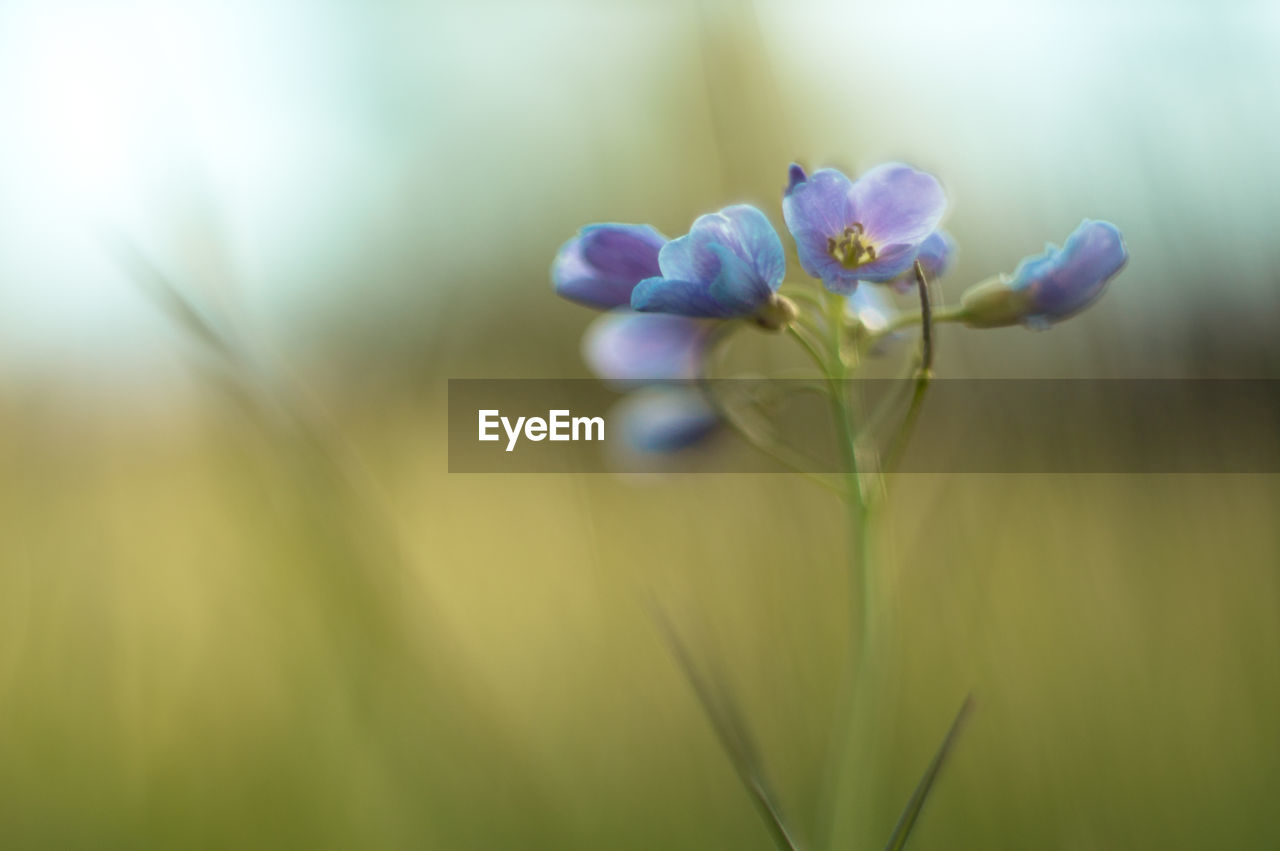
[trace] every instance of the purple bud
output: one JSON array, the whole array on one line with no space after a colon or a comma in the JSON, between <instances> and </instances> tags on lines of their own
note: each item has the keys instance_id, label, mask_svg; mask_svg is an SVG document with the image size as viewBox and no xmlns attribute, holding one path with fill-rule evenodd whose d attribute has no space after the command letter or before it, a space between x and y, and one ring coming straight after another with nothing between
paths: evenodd
<instances>
[{"instance_id":1,"label":"purple bud","mask_svg":"<svg viewBox=\"0 0 1280 851\"><path fill-rule=\"evenodd\" d=\"M788 173L788 185L784 193L784 196L791 193L798 184L807 180L807 176L802 166L796 163L790 165Z\"/></svg>"},{"instance_id":2,"label":"purple bud","mask_svg":"<svg viewBox=\"0 0 1280 851\"><path fill-rule=\"evenodd\" d=\"M1109 282L1127 262L1128 254L1120 232L1112 223L1085 219L1067 239L1061 250L1050 245L1041 256L1026 258L1020 263L1009 285L1013 290L1026 293L1029 298L1025 321L1032 326L1045 326L1069 317L1082 310L1099 297Z\"/></svg>"},{"instance_id":3,"label":"purple bud","mask_svg":"<svg viewBox=\"0 0 1280 851\"><path fill-rule=\"evenodd\" d=\"M1023 259L1011 278L998 276L974 286L962 296L964 322L972 327L998 327L1021 323L1033 328L1046 328L1081 311L1101 295L1109 282L1125 265L1129 256L1119 231L1112 223L1085 219L1068 238L1061 249L1049 244L1042 254Z\"/></svg>"}]
</instances>

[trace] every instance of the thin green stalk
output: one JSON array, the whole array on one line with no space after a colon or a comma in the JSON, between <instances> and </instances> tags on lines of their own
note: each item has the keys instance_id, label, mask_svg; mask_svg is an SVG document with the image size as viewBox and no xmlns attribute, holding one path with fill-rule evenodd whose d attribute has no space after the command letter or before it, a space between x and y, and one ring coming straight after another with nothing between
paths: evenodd
<instances>
[{"instance_id":1,"label":"thin green stalk","mask_svg":"<svg viewBox=\"0 0 1280 851\"><path fill-rule=\"evenodd\" d=\"M794 300L804 301L817 308L825 308L826 303L823 291L808 285L784 283L780 289L781 293Z\"/></svg>"},{"instance_id":2,"label":"thin green stalk","mask_svg":"<svg viewBox=\"0 0 1280 851\"><path fill-rule=\"evenodd\" d=\"M886 326L873 333L869 333L863 338L861 347L864 351L870 349L887 336L910 327L922 327L924 318L921 311L913 310L896 314L891 318ZM960 322L964 321L965 313L960 305L949 307L933 307L929 325Z\"/></svg>"},{"instance_id":3,"label":"thin green stalk","mask_svg":"<svg viewBox=\"0 0 1280 851\"><path fill-rule=\"evenodd\" d=\"M915 380L912 396L906 413L893 442L886 453L882 467L885 474L894 472L902 459L919 418L931 379L930 373L920 371Z\"/></svg>"},{"instance_id":4,"label":"thin green stalk","mask_svg":"<svg viewBox=\"0 0 1280 851\"><path fill-rule=\"evenodd\" d=\"M860 445L869 445L873 447L877 445L876 437L891 418L894 413L900 410L905 410L918 370L917 364L913 361L904 375L893 380L890 392L885 395L866 419L860 423L858 439ZM883 464L878 470L883 473Z\"/></svg>"},{"instance_id":5,"label":"thin green stalk","mask_svg":"<svg viewBox=\"0 0 1280 851\"><path fill-rule=\"evenodd\" d=\"M803 476L824 488L838 495L843 495L843 487L811 469L820 466L819 462L783 444L769 435L765 435L750 427L736 412L726 405L714 385L715 380L711 374L712 367L708 365L699 372L698 381L704 396L725 424L745 442L777 461L789 470ZM723 349L740 324L728 324L719 334L719 338L713 342L714 355L706 360L709 365L713 360L715 353L723 354Z\"/></svg>"},{"instance_id":6,"label":"thin green stalk","mask_svg":"<svg viewBox=\"0 0 1280 851\"><path fill-rule=\"evenodd\" d=\"M829 383L831 370L826 360L826 356L821 353L818 345L814 343L800 327L793 323L786 328L786 333L798 342L810 357Z\"/></svg>"},{"instance_id":7,"label":"thin green stalk","mask_svg":"<svg viewBox=\"0 0 1280 851\"><path fill-rule=\"evenodd\" d=\"M848 665L843 670L821 794L820 812L828 846L835 838L836 817L840 804L840 790L842 770L857 718L855 710L869 656L868 648L873 631L871 597L873 578L868 506L858 465L855 418L847 385L849 367L844 358L843 319L844 299L833 298L828 301L830 362L826 373L831 389L831 408L841 452L847 493L844 502L847 536L848 578L851 596L851 613L859 622L849 630Z\"/></svg>"},{"instance_id":8,"label":"thin green stalk","mask_svg":"<svg viewBox=\"0 0 1280 851\"><path fill-rule=\"evenodd\" d=\"M919 326L922 320L921 311L909 310L894 315L885 327L876 332L877 337L913 326ZM947 323L962 322L966 314L960 305L954 305L949 307L934 306L932 313L932 322L937 323Z\"/></svg>"}]
</instances>

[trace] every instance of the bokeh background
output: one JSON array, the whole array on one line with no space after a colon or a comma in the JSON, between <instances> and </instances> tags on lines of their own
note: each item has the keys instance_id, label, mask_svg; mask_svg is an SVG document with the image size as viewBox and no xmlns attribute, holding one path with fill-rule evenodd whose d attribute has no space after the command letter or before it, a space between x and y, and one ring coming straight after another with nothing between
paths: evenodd
<instances>
[{"instance_id":1,"label":"bokeh background","mask_svg":"<svg viewBox=\"0 0 1280 851\"><path fill-rule=\"evenodd\" d=\"M11 848L768 848L768 839L648 614L655 599L747 706L784 804L809 835L848 624L839 506L805 482L782 476L469 476L446 473L446 378L585 377L577 342L592 314L552 296L546 270L558 245L586 221L644 221L677 235L699 214L739 200L758 204L781 226L779 199L789 161L856 169L903 158L943 178L960 255L943 297L1067 235L1083 216L1117 222L1133 258L1103 302L1049 333L942 331L941 377L1277 377L1280 7L1268 2L578 2L9 0L0 7L0 841ZM860 833L883 839L962 697L972 690L977 708L913 839L916 848L1280 848L1280 537L1275 476L903 476L882 537L899 640Z\"/></svg>"}]
</instances>

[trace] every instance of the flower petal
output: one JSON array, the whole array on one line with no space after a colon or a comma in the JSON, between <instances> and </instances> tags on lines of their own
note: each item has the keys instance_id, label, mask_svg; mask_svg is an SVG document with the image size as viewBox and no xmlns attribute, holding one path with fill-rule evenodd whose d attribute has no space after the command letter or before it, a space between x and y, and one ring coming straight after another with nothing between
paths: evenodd
<instances>
[{"instance_id":1,"label":"flower petal","mask_svg":"<svg viewBox=\"0 0 1280 851\"><path fill-rule=\"evenodd\" d=\"M647 225L600 224L584 227L579 234L562 245L550 268L555 291L564 298L595 308L607 309L628 305L633 287L641 280L657 273L659 250L666 240L662 235Z\"/></svg>"},{"instance_id":2,"label":"flower petal","mask_svg":"<svg viewBox=\"0 0 1280 851\"><path fill-rule=\"evenodd\" d=\"M580 237L574 237L562 245L552 263L551 276L554 288L557 294L569 300L600 309L609 309L629 303L632 286L624 282L613 281L600 278L583 256Z\"/></svg>"},{"instance_id":3,"label":"flower petal","mask_svg":"<svg viewBox=\"0 0 1280 851\"><path fill-rule=\"evenodd\" d=\"M933 281L945 274L949 267L955 252L955 241L946 231L939 229L929 236L921 245L914 259L920 262L925 272L927 280ZM916 285L914 263L890 283L897 292L915 291Z\"/></svg>"},{"instance_id":4,"label":"flower petal","mask_svg":"<svg viewBox=\"0 0 1280 851\"><path fill-rule=\"evenodd\" d=\"M769 293L777 290L785 275L785 254L780 238L765 214L751 205L733 205L722 210L721 214L730 222L732 237L728 244L754 271L760 282Z\"/></svg>"},{"instance_id":5,"label":"flower petal","mask_svg":"<svg viewBox=\"0 0 1280 851\"><path fill-rule=\"evenodd\" d=\"M1060 251L1048 251L1039 258L1029 258L1020 265L1010 286L1016 289L1025 289L1031 294L1032 312L1028 318L1055 321L1066 318L1080 311L1100 296L1109 281L1127 262L1128 254L1119 230L1110 222L1084 220L1068 238Z\"/></svg>"},{"instance_id":6,"label":"flower petal","mask_svg":"<svg viewBox=\"0 0 1280 851\"><path fill-rule=\"evenodd\" d=\"M802 166L797 163L793 163L789 166L788 173L788 184L786 190L784 190L784 196L789 193L795 188L797 184L804 182L808 179L807 175Z\"/></svg>"},{"instance_id":7,"label":"flower petal","mask_svg":"<svg viewBox=\"0 0 1280 851\"><path fill-rule=\"evenodd\" d=\"M666 283L645 285L643 293L633 294L632 305L636 310L673 312L685 315L726 317L752 315L781 284L785 271L785 256L780 239L765 215L750 205L737 205L697 218L688 234L665 244L659 255L659 263Z\"/></svg>"},{"instance_id":8,"label":"flower petal","mask_svg":"<svg viewBox=\"0 0 1280 851\"><path fill-rule=\"evenodd\" d=\"M600 317L588 329L583 340L583 355L589 367L601 378L620 381L686 379L696 378L700 369L707 332L706 324L681 316L662 314L639 314L619 310Z\"/></svg>"},{"instance_id":9,"label":"flower petal","mask_svg":"<svg viewBox=\"0 0 1280 851\"><path fill-rule=\"evenodd\" d=\"M885 163L866 172L854 183L849 195L854 220L863 223L868 239L878 247L902 244L918 247L936 228L946 208L946 198L941 186L933 176L901 163Z\"/></svg>"},{"instance_id":10,"label":"flower petal","mask_svg":"<svg viewBox=\"0 0 1280 851\"><path fill-rule=\"evenodd\" d=\"M848 177L836 169L827 168L816 171L806 179L792 185L783 198L784 218L791 232L816 231L828 235L837 235L853 222L854 207L850 200L853 184Z\"/></svg>"},{"instance_id":11,"label":"flower petal","mask_svg":"<svg viewBox=\"0 0 1280 851\"><path fill-rule=\"evenodd\" d=\"M919 245L900 243L884 246L880 249L876 260L859 266L852 270L844 270L861 281L872 283L883 283L902 276L910 271L918 252Z\"/></svg>"},{"instance_id":12,"label":"flower petal","mask_svg":"<svg viewBox=\"0 0 1280 851\"><path fill-rule=\"evenodd\" d=\"M631 293L631 306L634 310L642 312L668 313L692 317L705 317L726 318L734 314L712 296L707 285L701 282L659 277L643 280Z\"/></svg>"},{"instance_id":13,"label":"flower petal","mask_svg":"<svg viewBox=\"0 0 1280 851\"><path fill-rule=\"evenodd\" d=\"M954 239L942 229L933 232L915 251L910 244L891 245L884 248L874 262L861 266L856 270L860 280L870 283L878 283L890 280L884 276L896 269L901 269L891 281L895 289L901 292L915 289L914 261L919 261L923 267L928 280L932 281L943 275L949 266L955 247Z\"/></svg>"},{"instance_id":14,"label":"flower petal","mask_svg":"<svg viewBox=\"0 0 1280 851\"><path fill-rule=\"evenodd\" d=\"M771 298L772 290L761 278L755 269L726 246L713 245L712 249L721 260L719 273L708 289L708 293L725 311L726 316L752 316Z\"/></svg>"},{"instance_id":15,"label":"flower petal","mask_svg":"<svg viewBox=\"0 0 1280 851\"><path fill-rule=\"evenodd\" d=\"M687 234L671 241L664 246L659 255L659 266L664 277L708 284L719 274L720 259L710 247L714 244L723 244L732 240L732 223L719 212L702 215L697 218Z\"/></svg>"},{"instance_id":16,"label":"flower petal","mask_svg":"<svg viewBox=\"0 0 1280 851\"><path fill-rule=\"evenodd\" d=\"M926 274L931 280L941 277L948 269L955 253L955 241L945 230L939 229L933 232L921 245L916 258L922 265Z\"/></svg>"},{"instance_id":17,"label":"flower petal","mask_svg":"<svg viewBox=\"0 0 1280 851\"><path fill-rule=\"evenodd\" d=\"M613 224L597 224L582 228L581 235L583 256L602 276L617 280L630 280L634 282L659 274L658 253L668 240L650 225Z\"/></svg>"},{"instance_id":18,"label":"flower petal","mask_svg":"<svg viewBox=\"0 0 1280 851\"><path fill-rule=\"evenodd\" d=\"M664 386L645 389L633 394L618 405L616 412L623 438L631 448L644 453L667 453L690 447L708 437L719 426L719 419L714 409L699 392L689 388Z\"/></svg>"}]
</instances>

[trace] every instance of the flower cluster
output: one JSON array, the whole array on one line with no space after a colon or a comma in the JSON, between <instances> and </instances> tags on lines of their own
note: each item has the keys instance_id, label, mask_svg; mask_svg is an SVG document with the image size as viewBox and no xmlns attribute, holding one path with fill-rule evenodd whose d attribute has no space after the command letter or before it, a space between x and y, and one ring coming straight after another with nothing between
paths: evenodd
<instances>
[{"instance_id":1,"label":"flower cluster","mask_svg":"<svg viewBox=\"0 0 1280 851\"><path fill-rule=\"evenodd\" d=\"M865 649L880 646L869 588L877 584L871 518L890 492L880 476L898 469L934 370L934 326L945 321L982 329L1016 325L1042 329L1075 314L1096 300L1129 259L1120 231L1108 222L1085 220L1062 244L1022 260L1011 275L998 274L966 290L956 306L934 305L930 284L950 269L956 242L941 227L948 200L937 178L906 165L888 162L852 180L834 168L807 172L792 164L782 199L782 215L804 272L823 287L787 282L783 242L763 211L739 204L697 218L686 234L670 240L646 224L596 224L584 228L561 248L551 270L555 288L563 297L606 312L590 326L583 343L584 360L602 379L630 391L614 413L627 444L640 453L669 453L699 444L723 425L783 465L816 481L844 501L849 529L849 583L857 603L850 615L858 630L839 693L876 694L862 679L876 672ZM808 357L821 380L766 395L718 390L709 365L727 360L724 346L738 329L752 327L784 332ZM801 848L782 808L772 794L730 690L700 672L673 630L668 637L699 697L707 713L781 851ZM827 402L842 464L832 472L815 465L808 435L789 441L770 416L791 392L818 393ZM889 341L919 330L919 345L905 393L888 393L871 406L847 382L866 356L883 354ZM901 848L969 709L966 699L885 847ZM824 824L828 848L854 847L839 836L834 819L845 753L839 745L827 755ZM837 710L833 742L843 742L861 729L852 703ZM919 310L897 308L894 297L912 290L919 300Z\"/></svg>"},{"instance_id":2,"label":"flower cluster","mask_svg":"<svg viewBox=\"0 0 1280 851\"><path fill-rule=\"evenodd\" d=\"M640 388L616 412L627 444L641 452L672 452L700 442L716 430L719 418L701 394L687 387L662 383L693 379L700 374L711 327L706 321L675 313L643 313L626 310L640 284L661 280L660 256L674 243L647 225L601 224L588 226L561 248L551 270L556 289L562 296L585 305L610 311L592 323L583 340L583 355L589 367L601 378L625 388Z\"/></svg>"},{"instance_id":3,"label":"flower cluster","mask_svg":"<svg viewBox=\"0 0 1280 851\"><path fill-rule=\"evenodd\" d=\"M781 292L786 274L785 252L777 231L762 210L741 203L696 218L687 234L669 240L650 225L605 223L587 226L561 247L551 268L555 290L565 298L609 313L591 327L583 348L588 364L606 380L651 381L692 378L700 374L712 323L744 319L766 329L786 329L800 316L796 303ZM904 292L946 273L955 252L955 240L939 227L947 208L946 194L936 177L901 163L885 163L853 180L831 167L808 174L800 165L791 164L782 201L782 216L794 240L800 265L809 276L820 280L831 298L845 298L844 316L875 343L900 328L900 316L884 290ZM936 314L937 321L958 321L980 328L1020 324L1042 328L1078 312L1097 298L1128 259L1124 243L1114 224L1086 220L1059 249L1050 245L1042 255L1025 258L1012 275L992 278L965 292L959 310ZM661 434L684 437L655 439L643 424L632 430L635 445L664 450L684 447L708 434L715 416L695 392L668 389L647 394L663 413ZM632 422L647 423L645 405L630 405Z\"/></svg>"}]
</instances>

